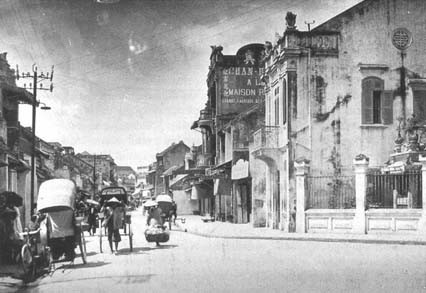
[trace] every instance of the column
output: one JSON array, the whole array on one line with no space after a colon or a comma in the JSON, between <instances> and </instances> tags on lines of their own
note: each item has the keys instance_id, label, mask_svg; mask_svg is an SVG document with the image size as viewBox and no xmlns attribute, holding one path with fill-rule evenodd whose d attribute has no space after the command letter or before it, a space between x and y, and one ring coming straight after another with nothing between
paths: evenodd
<instances>
[{"instance_id":1,"label":"column","mask_svg":"<svg viewBox=\"0 0 426 293\"><path fill-rule=\"evenodd\" d=\"M422 215L420 221L419 220L418 232L422 234L426 233L426 157L420 155L419 157L419 161L422 165Z\"/></svg>"},{"instance_id":2,"label":"column","mask_svg":"<svg viewBox=\"0 0 426 293\"><path fill-rule=\"evenodd\" d=\"M296 233L306 233L306 227L305 214L307 198L306 189L306 178L309 171L309 164L305 161L300 162L295 162L296 174Z\"/></svg>"},{"instance_id":3,"label":"column","mask_svg":"<svg viewBox=\"0 0 426 293\"><path fill-rule=\"evenodd\" d=\"M354 220L352 230L352 232L357 233L364 234L366 233L366 229L365 222L366 224L365 213L366 191L367 185L367 180L366 176L368 168L369 162L369 158L361 154L356 157L354 161L355 173L355 182L356 208Z\"/></svg>"}]
</instances>

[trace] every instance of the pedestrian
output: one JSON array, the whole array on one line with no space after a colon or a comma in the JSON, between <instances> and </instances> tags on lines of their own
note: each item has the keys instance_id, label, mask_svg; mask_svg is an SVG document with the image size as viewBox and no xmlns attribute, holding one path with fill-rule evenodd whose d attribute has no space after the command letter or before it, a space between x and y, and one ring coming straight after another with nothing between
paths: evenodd
<instances>
[{"instance_id":1,"label":"pedestrian","mask_svg":"<svg viewBox=\"0 0 426 293\"><path fill-rule=\"evenodd\" d=\"M88 230L90 234L91 235L95 235L97 226L96 224L97 212L97 208L93 206L89 208L88 222L89 228Z\"/></svg>"},{"instance_id":2,"label":"pedestrian","mask_svg":"<svg viewBox=\"0 0 426 293\"><path fill-rule=\"evenodd\" d=\"M150 227L157 227L159 226L163 228L163 222L161 216L161 208L158 207L158 204L154 205L149 206L148 210L147 225Z\"/></svg>"},{"instance_id":3,"label":"pedestrian","mask_svg":"<svg viewBox=\"0 0 426 293\"><path fill-rule=\"evenodd\" d=\"M104 209L105 211L105 218L103 224L103 226L107 228L108 238L109 243L111 251L111 253L118 254L118 244L121 240L121 237L119 231L123 224L123 206L121 202L117 198L113 197L105 203ZM113 241L115 245L115 251L113 245Z\"/></svg>"}]
</instances>

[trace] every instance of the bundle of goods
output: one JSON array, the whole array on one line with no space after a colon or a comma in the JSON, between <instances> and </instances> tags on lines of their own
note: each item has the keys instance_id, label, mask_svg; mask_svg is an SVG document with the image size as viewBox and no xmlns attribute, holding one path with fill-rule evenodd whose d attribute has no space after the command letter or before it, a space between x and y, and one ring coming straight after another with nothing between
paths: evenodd
<instances>
[{"instance_id":1,"label":"bundle of goods","mask_svg":"<svg viewBox=\"0 0 426 293\"><path fill-rule=\"evenodd\" d=\"M145 237L148 242L154 242L159 243L166 242L168 241L170 236L168 231L160 227L149 227L145 232Z\"/></svg>"}]
</instances>

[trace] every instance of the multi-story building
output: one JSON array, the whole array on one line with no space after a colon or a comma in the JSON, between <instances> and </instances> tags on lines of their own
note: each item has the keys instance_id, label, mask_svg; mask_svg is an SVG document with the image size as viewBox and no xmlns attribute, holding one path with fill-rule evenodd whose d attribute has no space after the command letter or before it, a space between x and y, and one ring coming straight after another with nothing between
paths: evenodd
<instances>
[{"instance_id":1,"label":"multi-story building","mask_svg":"<svg viewBox=\"0 0 426 293\"><path fill-rule=\"evenodd\" d=\"M267 53L264 79L266 83L265 114L265 126L255 133L251 153L255 157L263 160L266 166L266 193L264 211L267 216L266 225L288 231L293 226L291 214L296 204L294 163L310 161L310 174L339 176L351 171L354 158L361 153L370 158L370 165L377 166L387 161L393 149L401 121L401 133L407 117L413 114L420 120L425 120L426 82L425 44L426 9L424 1L418 0L387 1L383 0L366 0L309 31L299 31L296 27L296 15L288 13L286 18L287 26L283 36Z\"/></svg>"},{"instance_id":2,"label":"multi-story building","mask_svg":"<svg viewBox=\"0 0 426 293\"><path fill-rule=\"evenodd\" d=\"M175 171L184 166L185 162L185 155L190 149L182 140L178 143L174 143L165 149L161 152L156 154L156 159L155 180L154 184L155 194L156 195L164 193L168 193L169 189L169 175L171 175L173 171Z\"/></svg>"},{"instance_id":3,"label":"multi-story building","mask_svg":"<svg viewBox=\"0 0 426 293\"><path fill-rule=\"evenodd\" d=\"M91 165L95 167L96 178L96 182L98 185L98 189L104 186L115 185L117 184L116 179L116 165L113 158L108 154L91 154L87 152L83 152L76 155L79 158Z\"/></svg>"},{"instance_id":4,"label":"multi-story building","mask_svg":"<svg viewBox=\"0 0 426 293\"><path fill-rule=\"evenodd\" d=\"M258 44L250 44L239 49L235 55L223 55L221 46L213 47L210 59L210 63L207 81L208 89L208 98L205 109L201 110L199 119L193 123L192 128L199 128L202 133L202 154L208 167L205 176L201 181L207 189L205 198L201 199L201 212L214 214L216 218L241 223L250 222L252 200L249 167L249 156L248 147L249 135L256 123L250 123L255 115L249 119L245 119L245 112L249 116L257 111L250 112L251 108L263 103L264 97L263 87L260 78L263 72L264 45Z\"/></svg>"},{"instance_id":5,"label":"multi-story building","mask_svg":"<svg viewBox=\"0 0 426 293\"><path fill-rule=\"evenodd\" d=\"M123 186L129 194L133 194L135 190L136 182L136 177L137 173L129 166L116 166L116 172L117 182L119 186Z\"/></svg>"}]
</instances>

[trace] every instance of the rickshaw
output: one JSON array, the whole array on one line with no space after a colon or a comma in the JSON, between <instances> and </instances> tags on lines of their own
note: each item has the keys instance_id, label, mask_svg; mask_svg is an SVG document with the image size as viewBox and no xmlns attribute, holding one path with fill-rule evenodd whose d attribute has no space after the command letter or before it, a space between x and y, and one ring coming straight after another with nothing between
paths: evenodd
<instances>
[{"instance_id":1,"label":"rickshaw","mask_svg":"<svg viewBox=\"0 0 426 293\"><path fill-rule=\"evenodd\" d=\"M169 195L165 194L159 194L155 199L158 204L158 205L161 210L161 216L163 223L168 222L168 225L170 231L171 229L173 216L175 216L175 220L176 218L176 205L173 200Z\"/></svg>"},{"instance_id":2,"label":"rickshaw","mask_svg":"<svg viewBox=\"0 0 426 293\"><path fill-rule=\"evenodd\" d=\"M106 202L114 197L118 200L125 205L123 216L122 227L123 233L119 233L129 236L129 241L130 251L133 251L133 233L131 227L131 216L127 209L129 204L128 196L125 188L121 187L107 187L102 189L99 195L100 199L100 203L101 207L105 206ZM100 252L103 253L102 243L103 245L103 233L105 229L102 225L102 222L105 216L101 211L98 215L99 223L99 238Z\"/></svg>"},{"instance_id":3,"label":"rickshaw","mask_svg":"<svg viewBox=\"0 0 426 293\"><path fill-rule=\"evenodd\" d=\"M38 213L45 216L44 220L40 224L41 233L46 235L46 240L52 256L53 262L60 261L61 256L65 254L65 260L69 260L74 261L75 255L75 249L77 245L79 246L83 263L87 264L86 244L83 231L87 228L83 221L83 217L76 216L77 212L75 205L76 203L76 187L73 181L66 179L52 179L42 183L39 189L38 201L37 202Z\"/></svg>"}]
</instances>

